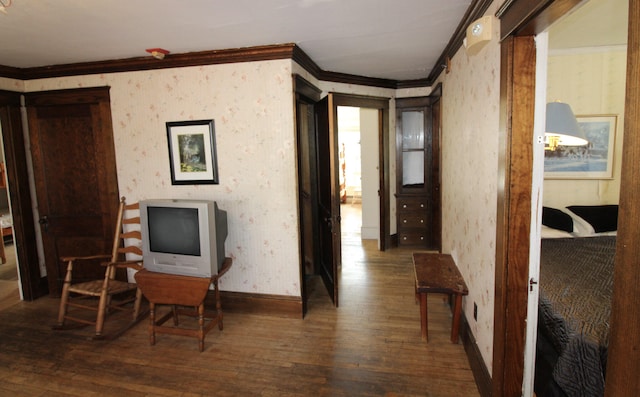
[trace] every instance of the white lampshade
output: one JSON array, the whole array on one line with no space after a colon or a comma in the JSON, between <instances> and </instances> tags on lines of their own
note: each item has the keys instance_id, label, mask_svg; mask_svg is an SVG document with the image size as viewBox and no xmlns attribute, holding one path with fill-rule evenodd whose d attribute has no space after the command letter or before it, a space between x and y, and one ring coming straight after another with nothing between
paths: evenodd
<instances>
[{"instance_id":1,"label":"white lampshade","mask_svg":"<svg viewBox=\"0 0 640 397\"><path fill-rule=\"evenodd\" d=\"M573 112L568 104L560 102L549 102L546 107L546 122L545 135L557 137L558 145L565 146L583 146L589 144L584 131L580 128Z\"/></svg>"}]
</instances>

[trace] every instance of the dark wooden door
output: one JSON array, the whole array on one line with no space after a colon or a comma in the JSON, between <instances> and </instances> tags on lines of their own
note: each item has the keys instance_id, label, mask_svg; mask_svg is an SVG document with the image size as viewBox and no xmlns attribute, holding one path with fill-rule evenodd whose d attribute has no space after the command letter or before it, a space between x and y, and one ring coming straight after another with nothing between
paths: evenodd
<instances>
[{"instance_id":1,"label":"dark wooden door","mask_svg":"<svg viewBox=\"0 0 640 397\"><path fill-rule=\"evenodd\" d=\"M118 200L117 176L108 87L87 89L54 91L26 94L26 102L39 216L49 288L51 296L59 296L67 265L60 261L60 257L109 253L112 243ZM78 280L101 278L105 272L98 262L90 266L74 268L74 275Z\"/></svg>"},{"instance_id":2,"label":"dark wooden door","mask_svg":"<svg viewBox=\"0 0 640 397\"><path fill-rule=\"evenodd\" d=\"M338 163L337 125L336 108L333 102L332 93L316 104L318 171L318 192L319 230L320 270L322 278L335 306L339 305L338 294L338 269L341 263L341 230Z\"/></svg>"},{"instance_id":3,"label":"dark wooden door","mask_svg":"<svg viewBox=\"0 0 640 397\"><path fill-rule=\"evenodd\" d=\"M298 169L300 217L301 251L302 264L301 269L301 280L303 304L303 317L306 313L307 305L306 281L308 277L316 273L318 253L316 241L316 231L318 227L317 214L317 181L315 122L314 105L298 99L297 110L298 164Z\"/></svg>"}]
</instances>

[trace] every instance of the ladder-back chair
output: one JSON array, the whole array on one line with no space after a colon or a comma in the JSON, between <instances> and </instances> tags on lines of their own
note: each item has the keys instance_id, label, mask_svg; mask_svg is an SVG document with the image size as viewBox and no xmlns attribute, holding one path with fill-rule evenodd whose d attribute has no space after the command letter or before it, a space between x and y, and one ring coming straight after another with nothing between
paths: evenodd
<instances>
[{"instance_id":1,"label":"ladder-back chair","mask_svg":"<svg viewBox=\"0 0 640 397\"><path fill-rule=\"evenodd\" d=\"M66 320L88 325L95 325L95 339L105 338L103 334L105 320L111 312L128 310L132 312L132 320L108 337L114 338L134 325L142 318L141 307L142 294L135 283L130 283L115 279L116 270L120 268L142 269L141 233L140 228L139 203L127 204L122 196L119 206L111 254L76 257L64 257L60 259L68 264L64 281L57 322L54 329L64 329ZM81 266L85 263L95 263L96 260L104 260L105 273L103 279L74 283L73 276L74 266ZM96 312L95 317L77 315L82 309ZM141 258L137 260L126 260L127 253L137 255Z\"/></svg>"}]
</instances>

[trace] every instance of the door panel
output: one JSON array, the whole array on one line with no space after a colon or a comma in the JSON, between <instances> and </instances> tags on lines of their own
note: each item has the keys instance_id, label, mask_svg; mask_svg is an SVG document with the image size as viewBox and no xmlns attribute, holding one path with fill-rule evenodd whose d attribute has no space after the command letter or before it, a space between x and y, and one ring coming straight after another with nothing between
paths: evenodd
<instances>
[{"instance_id":1,"label":"door panel","mask_svg":"<svg viewBox=\"0 0 640 397\"><path fill-rule=\"evenodd\" d=\"M108 88L83 90L70 90L29 94L26 99L38 206L50 294L58 297L67 265L58 259L63 256L93 255L110 252L118 200L117 177L109 103ZM101 278L105 271L98 262L90 266L73 268L79 280Z\"/></svg>"},{"instance_id":2,"label":"door panel","mask_svg":"<svg viewBox=\"0 0 640 397\"><path fill-rule=\"evenodd\" d=\"M320 272L326 287L336 307L339 303L338 296L338 269L341 263L341 245L340 240L341 236L338 162L337 122L336 113L337 109L333 102L332 93L316 104L317 138L318 168L318 198L319 226Z\"/></svg>"},{"instance_id":3,"label":"door panel","mask_svg":"<svg viewBox=\"0 0 640 397\"><path fill-rule=\"evenodd\" d=\"M317 183L315 119L314 104L298 99L297 104L298 169L300 217L301 249L301 283L303 303L303 317L306 313L308 300L306 285L307 277L315 274L319 255L316 242L317 238L316 230L318 229L317 214Z\"/></svg>"}]
</instances>

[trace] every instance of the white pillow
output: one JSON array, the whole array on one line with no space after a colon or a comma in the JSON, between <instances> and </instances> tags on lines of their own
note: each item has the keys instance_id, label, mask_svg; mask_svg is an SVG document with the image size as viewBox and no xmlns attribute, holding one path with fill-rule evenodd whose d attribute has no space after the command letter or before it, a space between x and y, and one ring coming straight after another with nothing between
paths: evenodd
<instances>
[{"instance_id":1,"label":"white pillow","mask_svg":"<svg viewBox=\"0 0 640 397\"><path fill-rule=\"evenodd\" d=\"M585 237L592 236L596 235L595 230L591 224L567 208L564 208L561 210L571 216L574 225L574 229L572 234L577 237Z\"/></svg>"},{"instance_id":2,"label":"white pillow","mask_svg":"<svg viewBox=\"0 0 640 397\"><path fill-rule=\"evenodd\" d=\"M542 225L541 232L541 238L545 239L550 238L570 238L574 237L571 233L561 230L555 229L545 225Z\"/></svg>"}]
</instances>

